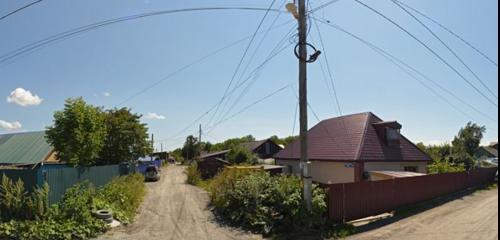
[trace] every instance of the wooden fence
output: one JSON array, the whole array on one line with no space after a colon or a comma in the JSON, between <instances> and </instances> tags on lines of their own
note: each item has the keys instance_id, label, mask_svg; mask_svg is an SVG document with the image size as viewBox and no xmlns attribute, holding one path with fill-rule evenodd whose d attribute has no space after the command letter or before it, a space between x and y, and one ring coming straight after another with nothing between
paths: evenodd
<instances>
[{"instance_id":1,"label":"wooden fence","mask_svg":"<svg viewBox=\"0 0 500 240\"><path fill-rule=\"evenodd\" d=\"M329 189L329 215L330 219L340 222L344 222L376 215L395 210L402 207L428 200L444 195L456 192L472 187L483 185L494 181L497 172L497 168L486 168L484 169L476 169L469 172L440 174L403 178L398 178L391 180L359 182L355 183L338 184L326 185Z\"/></svg>"}]
</instances>

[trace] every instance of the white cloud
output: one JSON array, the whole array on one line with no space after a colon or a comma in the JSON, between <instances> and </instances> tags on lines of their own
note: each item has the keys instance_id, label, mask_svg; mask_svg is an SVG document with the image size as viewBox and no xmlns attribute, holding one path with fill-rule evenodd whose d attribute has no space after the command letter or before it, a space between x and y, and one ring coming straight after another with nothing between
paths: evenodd
<instances>
[{"instance_id":1,"label":"white cloud","mask_svg":"<svg viewBox=\"0 0 500 240\"><path fill-rule=\"evenodd\" d=\"M13 122L9 122L1 120L0 121L0 128L1 128L7 131L12 131L21 129L22 126L20 122L17 121Z\"/></svg>"},{"instance_id":2,"label":"white cloud","mask_svg":"<svg viewBox=\"0 0 500 240\"><path fill-rule=\"evenodd\" d=\"M112 94L108 92L104 92L103 95L105 97L110 97L111 95Z\"/></svg>"},{"instance_id":3,"label":"white cloud","mask_svg":"<svg viewBox=\"0 0 500 240\"><path fill-rule=\"evenodd\" d=\"M41 104L41 102L44 100L37 95L34 95L29 91L22 88L16 88L15 90L11 92L9 96L7 98L7 102L17 104L21 106L33 106Z\"/></svg>"},{"instance_id":4,"label":"white cloud","mask_svg":"<svg viewBox=\"0 0 500 240\"><path fill-rule=\"evenodd\" d=\"M155 113L149 112L151 113L146 114L145 117L147 119L158 120L162 120L166 119L166 117L162 115Z\"/></svg>"}]
</instances>

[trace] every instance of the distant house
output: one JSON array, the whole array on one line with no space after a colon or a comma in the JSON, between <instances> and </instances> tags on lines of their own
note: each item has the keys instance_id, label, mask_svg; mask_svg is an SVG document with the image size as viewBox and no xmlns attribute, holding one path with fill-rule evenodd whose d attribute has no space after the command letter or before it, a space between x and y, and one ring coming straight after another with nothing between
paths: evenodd
<instances>
[{"instance_id":1,"label":"distant house","mask_svg":"<svg viewBox=\"0 0 500 240\"><path fill-rule=\"evenodd\" d=\"M498 164L498 143L494 142L496 143L492 143L488 146L484 146L480 147L476 153L474 155L476 159L486 161L493 163Z\"/></svg>"},{"instance_id":2,"label":"distant house","mask_svg":"<svg viewBox=\"0 0 500 240\"><path fill-rule=\"evenodd\" d=\"M308 155L311 162L311 173L313 181L326 184L355 182L372 179L371 172L383 171L427 173L427 165L432 161L430 157L400 133L402 125L395 121L389 122L384 121L372 113L361 113L325 120L319 123L308 131L309 150ZM289 144L286 148L275 155L276 163L288 167L289 172L300 175L300 139Z\"/></svg>"},{"instance_id":3,"label":"distant house","mask_svg":"<svg viewBox=\"0 0 500 240\"><path fill-rule=\"evenodd\" d=\"M227 166L232 165L227 161L226 161L229 150L225 150L225 151L216 152L212 153L208 153L201 156L196 159L197 165L203 179L206 179L211 178L218 174L219 172L223 170L225 166Z\"/></svg>"},{"instance_id":4,"label":"distant house","mask_svg":"<svg viewBox=\"0 0 500 240\"><path fill-rule=\"evenodd\" d=\"M45 132L41 131L39 132L29 132L6 134L0 135L0 166L7 167L34 167L39 164L60 163L53 148L47 141L45 138Z\"/></svg>"},{"instance_id":5,"label":"distant house","mask_svg":"<svg viewBox=\"0 0 500 240\"><path fill-rule=\"evenodd\" d=\"M240 145L240 146L257 155L258 158L263 159L267 159L271 158L282 149L280 146L270 139L264 139L266 140L255 141L244 143Z\"/></svg>"}]
</instances>

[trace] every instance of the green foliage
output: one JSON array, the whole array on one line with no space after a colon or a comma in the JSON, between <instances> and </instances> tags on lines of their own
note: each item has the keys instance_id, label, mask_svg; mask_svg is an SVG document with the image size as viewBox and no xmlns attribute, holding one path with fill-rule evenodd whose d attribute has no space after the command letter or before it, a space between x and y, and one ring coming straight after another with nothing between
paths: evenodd
<instances>
[{"instance_id":1,"label":"green foliage","mask_svg":"<svg viewBox=\"0 0 500 240\"><path fill-rule=\"evenodd\" d=\"M465 168L464 164L455 164L450 161L446 159L442 159L444 160L436 160L431 164L428 167L428 172L432 174L446 173L455 172L464 172Z\"/></svg>"},{"instance_id":2,"label":"green foliage","mask_svg":"<svg viewBox=\"0 0 500 240\"><path fill-rule=\"evenodd\" d=\"M479 148L482 139L486 130L485 126L480 126L472 122L468 122L466 126L460 130L458 134L454 139L452 143L454 148L454 152L460 152L464 151L471 156L473 156Z\"/></svg>"},{"instance_id":3,"label":"green foliage","mask_svg":"<svg viewBox=\"0 0 500 240\"><path fill-rule=\"evenodd\" d=\"M325 213L327 209L325 191L317 187L314 188L313 210L310 212L306 210L303 200L302 193L302 181L298 178L294 176L287 176L271 177L268 173L261 171L242 170L234 169L226 169L213 179L210 188L210 194L211 200L218 214L231 223L265 234L284 231L290 231L300 227L313 228L322 226L326 221Z\"/></svg>"},{"instance_id":4,"label":"green foliage","mask_svg":"<svg viewBox=\"0 0 500 240\"><path fill-rule=\"evenodd\" d=\"M243 143L255 141L255 139L252 135L248 135L240 138L235 138L229 139L221 143L218 143L214 145L211 147L211 151L216 152L234 148L238 146Z\"/></svg>"},{"instance_id":5,"label":"green foliage","mask_svg":"<svg viewBox=\"0 0 500 240\"><path fill-rule=\"evenodd\" d=\"M183 147L182 150L182 155L185 159L186 160L191 160L198 156L200 151L199 148L198 139L191 135L187 137Z\"/></svg>"},{"instance_id":6,"label":"green foliage","mask_svg":"<svg viewBox=\"0 0 500 240\"><path fill-rule=\"evenodd\" d=\"M123 223L127 223L131 222L145 195L144 176L141 174L137 173L120 177L114 179L98 191L98 199L107 206L100 207L101 209L107 207L113 210L116 219L117 219Z\"/></svg>"},{"instance_id":7,"label":"green foliage","mask_svg":"<svg viewBox=\"0 0 500 240\"><path fill-rule=\"evenodd\" d=\"M35 188L26 202L28 211L28 219L41 220L43 220L47 218L49 211L49 186L46 182L41 188L37 187Z\"/></svg>"},{"instance_id":8,"label":"green foliage","mask_svg":"<svg viewBox=\"0 0 500 240\"><path fill-rule=\"evenodd\" d=\"M106 133L105 118L101 108L96 107L89 105L81 98L71 99L66 100L64 110L55 112L54 117L54 125L47 128L46 134L48 142L53 146L57 153L57 157L61 160L75 166L90 166L94 164L104 146Z\"/></svg>"},{"instance_id":9,"label":"green foliage","mask_svg":"<svg viewBox=\"0 0 500 240\"><path fill-rule=\"evenodd\" d=\"M133 114L128 108L117 109L109 110L104 113L106 129L106 135L103 148L100 154L98 162L100 164L116 164L138 159L138 158L149 154L153 151L151 145L148 139L148 130L145 124L141 123L140 120L141 116L137 114Z\"/></svg>"},{"instance_id":10,"label":"green foliage","mask_svg":"<svg viewBox=\"0 0 500 240\"><path fill-rule=\"evenodd\" d=\"M279 138L278 136L274 135L269 138L274 142L279 145L287 146L294 141L298 139L298 136L290 136L283 138Z\"/></svg>"},{"instance_id":11,"label":"green foliage","mask_svg":"<svg viewBox=\"0 0 500 240\"><path fill-rule=\"evenodd\" d=\"M116 218L126 223L131 220L143 198L144 194L144 177L140 174L134 174L117 178L98 190L87 182L80 183L68 189L60 203L55 205L51 206L47 213L44 209L42 217L37 218L33 221L12 221L0 223L0 239L41 240L56 240L87 239L96 237L99 234L105 232L108 228L107 224L102 220L95 218L93 214L96 210L103 209L112 209ZM42 198L46 196L45 192L40 191L31 197L38 196ZM40 205L45 203L39 199L33 201L33 205Z\"/></svg>"},{"instance_id":12,"label":"green foliage","mask_svg":"<svg viewBox=\"0 0 500 240\"><path fill-rule=\"evenodd\" d=\"M251 152L248 149L238 146L232 148L229 152L227 156L229 162L233 164L246 164L253 165L257 163L257 157Z\"/></svg>"},{"instance_id":13,"label":"green foliage","mask_svg":"<svg viewBox=\"0 0 500 240\"><path fill-rule=\"evenodd\" d=\"M0 208L2 214L1 219L5 220L16 219L21 219L25 217L26 213L25 205L27 193L25 192L24 185L21 179L15 182L14 182L3 174L2 179L0 186Z\"/></svg>"},{"instance_id":14,"label":"green foliage","mask_svg":"<svg viewBox=\"0 0 500 240\"><path fill-rule=\"evenodd\" d=\"M189 184L194 185L198 185L202 180L201 174L199 171L196 163L192 163L186 170L185 172L187 176L187 178L186 182Z\"/></svg>"}]
</instances>

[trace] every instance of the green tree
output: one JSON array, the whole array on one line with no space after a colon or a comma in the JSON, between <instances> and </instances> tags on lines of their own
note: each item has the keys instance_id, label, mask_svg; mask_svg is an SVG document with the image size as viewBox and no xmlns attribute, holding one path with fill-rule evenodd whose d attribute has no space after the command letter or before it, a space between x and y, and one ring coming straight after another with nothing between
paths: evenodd
<instances>
[{"instance_id":1,"label":"green tree","mask_svg":"<svg viewBox=\"0 0 500 240\"><path fill-rule=\"evenodd\" d=\"M183 157L187 160L190 160L199 155L199 148L198 139L191 135L187 137L183 147L182 149L182 153Z\"/></svg>"},{"instance_id":2,"label":"green tree","mask_svg":"<svg viewBox=\"0 0 500 240\"><path fill-rule=\"evenodd\" d=\"M462 164L463 163L468 170L474 166L474 161L473 156L479 148L481 141L483 138L486 131L486 126L480 126L472 122L468 122L466 126L460 130L458 134L454 139L452 143L453 147L453 161L458 164Z\"/></svg>"},{"instance_id":3,"label":"green tree","mask_svg":"<svg viewBox=\"0 0 500 240\"><path fill-rule=\"evenodd\" d=\"M104 145L99 157L98 164L117 164L122 162L126 162L137 159L151 153L152 151L151 143L148 139L148 129L145 124L140 122L141 115L134 114L127 108L117 109L109 110L105 112L105 121L107 132Z\"/></svg>"},{"instance_id":4,"label":"green tree","mask_svg":"<svg viewBox=\"0 0 500 240\"><path fill-rule=\"evenodd\" d=\"M227 157L229 162L233 164L248 164L253 165L257 163L257 157L247 149L242 147L236 146L230 150Z\"/></svg>"},{"instance_id":5,"label":"green tree","mask_svg":"<svg viewBox=\"0 0 500 240\"><path fill-rule=\"evenodd\" d=\"M46 131L46 136L48 141L54 148L59 159L75 166L90 166L94 164L104 146L106 133L105 118L102 109L88 104L81 98L71 99L66 100L64 111L55 111L53 126L48 127Z\"/></svg>"}]
</instances>

